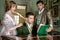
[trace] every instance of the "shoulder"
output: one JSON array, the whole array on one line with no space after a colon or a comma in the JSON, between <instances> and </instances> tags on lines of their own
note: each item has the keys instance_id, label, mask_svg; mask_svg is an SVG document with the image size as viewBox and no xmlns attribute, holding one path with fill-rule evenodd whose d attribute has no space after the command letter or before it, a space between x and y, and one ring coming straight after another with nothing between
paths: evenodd
<instances>
[{"instance_id":1,"label":"shoulder","mask_svg":"<svg viewBox=\"0 0 60 40\"><path fill-rule=\"evenodd\" d=\"M52 11L45 8L46 13L47 12L51 12Z\"/></svg>"},{"instance_id":2,"label":"shoulder","mask_svg":"<svg viewBox=\"0 0 60 40\"><path fill-rule=\"evenodd\" d=\"M27 25L24 21L23 26L27 26Z\"/></svg>"},{"instance_id":3,"label":"shoulder","mask_svg":"<svg viewBox=\"0 0 60 40\"><path fill-rule=\"evenodd\" d=\"M20 29L22 29L26 27L26 23L24 22L22 26L17 28L17 30Z\"/></svg>"},{"instance_id":4,"label":"shoulder","mask_svg":"<svg viewBox=\"0 0 60 40\"><path fill-rule=\"evenodd\" d=\"M48 9L45 8L44 11L47 12L48 12Z\"/></svg>"},{"instance_id":5,"label":"shoulder","mask_svg":"<svg viewBox=\"0 0 60 40\"><path fill-rule=\"evenodd\" d=\"M4 15L4 18L9 16L6 12Z\"/></svg>"},{"instance_id":6,"label":"shoulder","mask_svg":"<svg viewBox=\"0 0 60 40\"><path fill-rule=\"evenodd\" d=\"M49 15L51 15L51 10L50 10L46 13Z\"/></svg>"},{"instance_id":7,"label":"shoulder","mask_svg":"<svg viewBox=\"0 0 60 40\"><path fill-rule=\"evenodd\" d=\"M3 18L3 20L8 20L9 19L8 14L5 14Z\"/></svg>"},{"instance_id":8,"label":"shoulder","mask_svg":"<svg viewBox=\"0 0 60 40\"><path fill-rule=\"evenodd\" d=\"M49 10L45 8L45 13L47 13L47 15L51 14L51 10Z\"/></svg>"}]
</instances>

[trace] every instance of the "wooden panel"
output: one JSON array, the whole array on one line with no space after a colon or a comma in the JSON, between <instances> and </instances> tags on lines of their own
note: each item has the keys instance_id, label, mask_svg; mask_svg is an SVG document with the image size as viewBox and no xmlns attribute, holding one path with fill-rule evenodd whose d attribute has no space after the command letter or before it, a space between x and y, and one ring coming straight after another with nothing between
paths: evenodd
<instances>
[{"instance_id":1,"label":"wooden panel","mask_svg":"<svg viewBox=\"0 0 60 40\"><path fill-rule=\"evenodd\" d=\"M26 10L26 6L22 6L18 5L16 11L17 12L25 18ZM19 16L19 23L24 22L24 19L23 18ZM16 13L15 15L17 15ZM18 8L18 6L19 6L19 7Z\"/></svg>"}]
</instances>

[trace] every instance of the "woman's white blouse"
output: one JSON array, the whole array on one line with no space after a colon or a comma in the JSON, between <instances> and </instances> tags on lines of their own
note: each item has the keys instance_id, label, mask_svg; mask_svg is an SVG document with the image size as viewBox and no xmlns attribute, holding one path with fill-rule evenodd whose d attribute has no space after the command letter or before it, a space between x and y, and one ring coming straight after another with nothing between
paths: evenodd
<instances>
[{"instance_id":1,"label":"woman's white blouse","mask_svg":"<svg viewBox=\"0 0 60 40\"><path fill-rule=\"evenodd\" d=\"M3 27L5 27L4 34L7 35L16 35L16 30L9 31L9 29L15 26L15 19L10 16L10 15L6 13L3 19Z\"/></svg>"}]
</instances>

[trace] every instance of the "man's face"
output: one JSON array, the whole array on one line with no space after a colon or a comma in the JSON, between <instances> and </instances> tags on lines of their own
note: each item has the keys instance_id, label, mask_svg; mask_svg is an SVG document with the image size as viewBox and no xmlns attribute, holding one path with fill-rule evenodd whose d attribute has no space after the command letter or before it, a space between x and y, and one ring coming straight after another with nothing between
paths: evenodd
<instances>
[{"instance_id":1,"label":"man's face","mask_svg":"<svg viewBox=\"0 0 60 40\"><path fill-rule=\"evenodd\" d=\"M38 4L37 5L38 9L41 10L44 8L44 4L40 3Z\"/></svg>"},{"instance_id":2,"label":"man's face","mask_svg":"<svg viewBox=\"0 0 60 40\"><path fill-rule=\"evenodd\" d=\"M27 18L26 18L28 23L30 24L34 22L34 17L35 16L31 15Z\"/></svg>"}]
</instances>

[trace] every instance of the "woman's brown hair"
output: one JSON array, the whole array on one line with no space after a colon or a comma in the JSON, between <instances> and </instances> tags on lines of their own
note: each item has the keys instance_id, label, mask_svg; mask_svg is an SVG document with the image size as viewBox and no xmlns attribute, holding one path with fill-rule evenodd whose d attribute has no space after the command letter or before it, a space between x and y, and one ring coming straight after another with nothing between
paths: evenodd
<instances>
[{"instance_id":1,"label":"woman's brown hair","mask_svg":"<svg viewBox=\"0 0 60 40\"><path fill-rule=\"evenodd\" d=\"M5 1L5 12L6 12L11 9L12 5L14 6L16 6L16 3L13 1ZM15 5L13 5L13 4L14 4Z\"/></svg>"}]
</instances>

